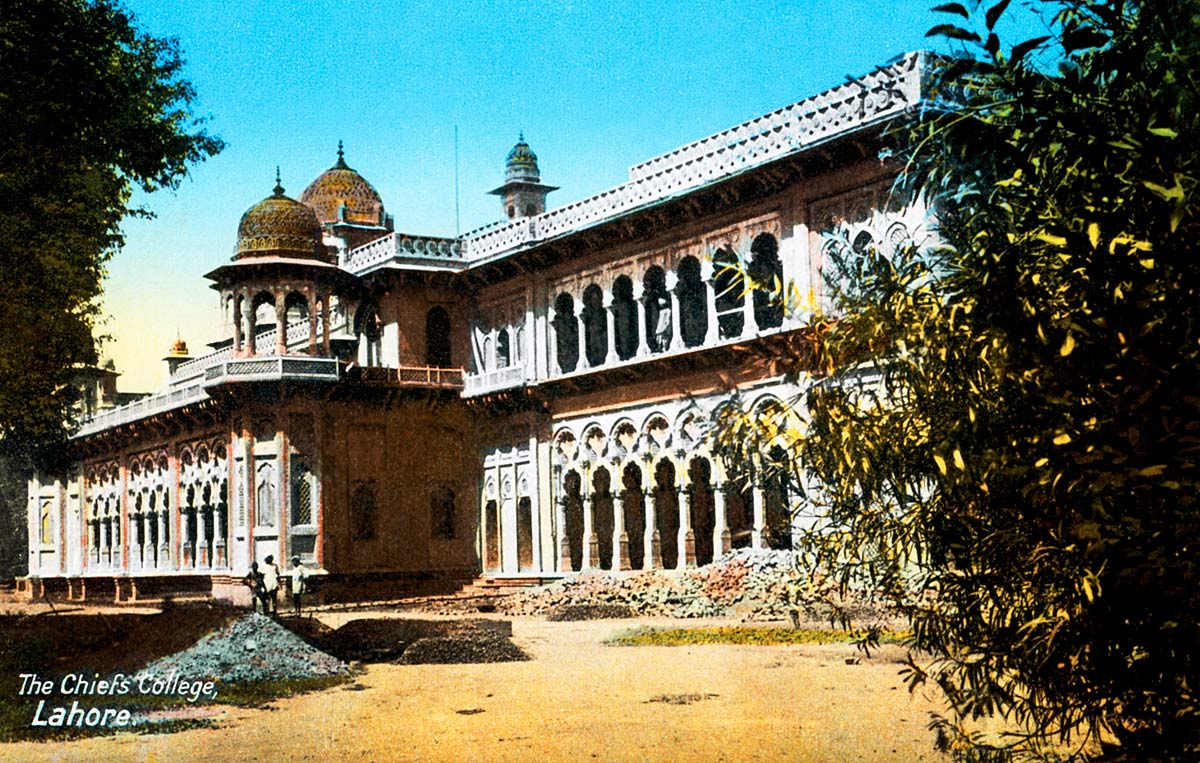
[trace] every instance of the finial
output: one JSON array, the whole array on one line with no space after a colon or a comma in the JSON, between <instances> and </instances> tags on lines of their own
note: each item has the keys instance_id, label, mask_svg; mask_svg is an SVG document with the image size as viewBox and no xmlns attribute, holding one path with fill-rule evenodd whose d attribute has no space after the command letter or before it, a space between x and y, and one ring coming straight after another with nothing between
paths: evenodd
<instances>
[{"instance_id":1,"label":"finial","mask_svg":"<svg viewBox=\"0 0 1200 763\"><path fill-rule=\"evenodd\" d=\"M338 150L337 152L338 158L334 168L344 169L348 169L348 167L344 160L343 142L339 139L338 144Z\"/></svg>"},{"instance_id":2,"label":"finial","mask_svg":"<svg viewBox=\"0 0 1200 763\"><path fill-rule=\"evenodd\" d=\"M273 190L275 196L284 196L284 189L281 184L280 168L277 164L276 171L276 184Z\"/></svg>"},{"instance_id":3,"label":"finial","mask_svg":"<svg viewBox=\"0 0 1200 763\"><path fill-rule=\"evenodd\" d=\"M523 143L525 141L523 131L522 129L521 131L519 131L519 142Z\"/></svg>"}]
</instances>

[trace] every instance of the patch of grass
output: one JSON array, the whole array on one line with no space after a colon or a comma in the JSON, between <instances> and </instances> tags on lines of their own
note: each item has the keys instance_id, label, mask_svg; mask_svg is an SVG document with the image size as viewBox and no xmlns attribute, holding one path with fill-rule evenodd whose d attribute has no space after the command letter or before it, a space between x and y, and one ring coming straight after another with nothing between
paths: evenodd
<instances>
[{"instance_id":1,"label":"patch of grass","mask_svg":"<svg viewBox=\"0 0 1200 763\"><path fill-rule=\"evenodd\" d=\"M704 644L759 645L834 644L852 644L863 640L864 633L853 631L751 627L705 627L677 629L641 629L614 638L609 643L624 646L684 646ZM881 644L901 644L911 633L885 631L878 636Z\"/></svg>"}]
</instances>

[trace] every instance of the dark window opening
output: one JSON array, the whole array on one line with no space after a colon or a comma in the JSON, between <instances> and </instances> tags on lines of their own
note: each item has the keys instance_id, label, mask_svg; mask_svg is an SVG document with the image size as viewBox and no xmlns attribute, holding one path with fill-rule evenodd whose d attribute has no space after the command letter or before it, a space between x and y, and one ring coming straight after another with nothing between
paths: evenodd
<instances>
[{"instance_id":1,"label":"dark window opening","mask_svg":"<svg viewBox=\"0 0 1200 763\"><path fill-rule=\"evenodd\" d=\"M757 286L753 293L755 322L760 330L778 327L782 325L784 310L782 280L782 265L778 255L778 248L775 238L769 234L762 234L755 239L751 248L750 272Z\"/></svg>"},{"instance_id":2,"label":"dark window opening","mask_svg":"<svg viewBox=\"0 0 1200 763\"><path fill-rule=\"evenodd\" d=\"M615 526L614 501L610 488L611 480L608 470L600 467L593 474L592 510L593 532L597 545L599 565L602 569L613 569L613 535Z\"/></svg>"},{"instance_id":3,"label":"dark window opening","mask_svg":"<svg viewBox=\"0 0 1200 763\"><path fill-rule=\"evenodd\" d=\"M678 548L679 508L675 469L670 461L663 459L657 465L655 471L655 490L654 495L656 519L656 526L660 540L662 564L665 569L675 569L678 565Z\"/></svg>"},{"instance_id":4,"label":"dark window opening","mask_svg":"<svg viewBox=\"0 0 1200 763\"><path fill-rule=\"evenodd\" d=\"M633 284L630 278L626 276L620 276L614 281L613 290L613 303L615 336L614 341L618 357L623 360L631 359L637 352L638 338L637 311L633 296Z\"/></svg>"},{"instance_id":5,"label":"dark window opening","mask_svg":"<svg viewBox=\"0 0 1200 763\"><path fill-rule=\"evenodd\" d=\"M570 294L559 294L555 302L555 316L552 321L555 330L556 342L556 355L559 367L562 372L570 372L575 370L579 359L579 326L574 314L574 302Z\"/></svg>"},{"instance_id":6,"label":"dark window opening","mask_svg":"<svg viewBox=\"0 0 1200 763\"><path fill-rule=\"evenodd\" d=\"M440 368L447 368L451 366L451 325L449 316L446 310L440 306L436 306L427 312L425 333L426 347L426 366Z\"/></svg>"},{"instance_id":7,"label":"dark window opening","mask_svg":"<svg viewBox=\"0 0 1200 763\"><path fill-rule=\"evenodd\" d=\"M603 365L607 357L608 345L608 332L606 312L603 305L603 294L599 286L591 285L584 291L581 317L585 327L585 346L588 362L593 367Z\"/></svg>"},{"instance_id":8,"label":"dark window opening","mask_svg":"<svg viewBox=\"0 0 1200 763\"><path fill-rule=\"evenodd\" d=\"M661 267L653 266L647 270L643 283L645 316L646 324L644 328L649 349L653 352L663 352L669 347L672 336L672 314L671 297L666 287L665 273Z\"/></svg>"},{"instance_id":9,"label":"dark window opening","mask_svg":"<svg viewBox=\"0 0 1200 763\"><path fill-rule=\"evenodd\" d=\"M707 330L707 288L701 277L701 270L699 261L693 257L686 257L680 263L678 271L679 282L676 289L680 305L680 331L685 347L695 347L701 345L704 341Z\"/></svg>"},{"instance_id":10,"label":"dark window opening","mask_svg":"<svg viewBox=\"0 0 1200 763\"><path fill-rule=\"evenodd\" d=\"M728 249L718 250L714 257L713 287L715 294L715 305L719 331L721 338L733 338L741 336L744 326L744 280L737 266L738 261L736 255Z\"/></svg>"},{"instance_id":11,"label":"dark window opening","mask_svg":"<svg viewBox=\"0 0 1200 763\"><path fill-rule=\"evenodd\" d=\"M625 532L628 539L628 556L631 569L643 569L645 564L644 553L645 520L644 497L642 483L642 472L636 464L628 464L623 471L621 499Z\"/></svg>"}]
</instances>

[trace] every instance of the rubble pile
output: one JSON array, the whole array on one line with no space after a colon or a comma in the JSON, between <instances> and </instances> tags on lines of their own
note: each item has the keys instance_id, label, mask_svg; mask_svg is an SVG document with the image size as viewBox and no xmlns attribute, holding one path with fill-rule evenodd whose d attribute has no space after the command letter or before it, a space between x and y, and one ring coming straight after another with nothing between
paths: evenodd
<instances>
[{"instance_id":1,"label":"rubble pile","mask_svg":"<svg viewBox=\"0 0 1200 763\"><path fill-rule=\"evenodd\" d=\"M177 675L192 678L204 677L224 683L254 683L268 681L290 680L344 674L349 671L347 664L313 647L271 618L255 613L238 619L222 629L205 637L189 648L151 663L142 672L159 676Z\"/></svg>"},{"instance_id":2,"label":"rubble pile","mask_svg":"<svg viewBox=\"0 0 1200 763\"><path fill-rule=\"evenodd\" d=\"M511 623L500 621L473 620L439 621L402 618L355 619L321 638L318 642L322 649L343 659L372 663L393 662L404 664L457 664L523 661L529 658L510 641Z\"/></svg>"},{"instance_id":3,"label":"rubble pile","mask_svg":"<svg viewBox=\"0 0 1200 763\"><path fill-rule=\"evenodd\" d=\"M546 615L554 619L588 619L599 616L656 616L684 618L734 616L762 620L786 618L792 606L787 603L789 592L799 592L804 599L801 608L809 619L821 619L830 609L821 602L826 593L810 585L799 570L793 552L761 549L737 549L706 566L682 571L655 570L630 573L587 573L513 595L497 601L498 606L509 615Z\"/></svg>"}]
</instances>

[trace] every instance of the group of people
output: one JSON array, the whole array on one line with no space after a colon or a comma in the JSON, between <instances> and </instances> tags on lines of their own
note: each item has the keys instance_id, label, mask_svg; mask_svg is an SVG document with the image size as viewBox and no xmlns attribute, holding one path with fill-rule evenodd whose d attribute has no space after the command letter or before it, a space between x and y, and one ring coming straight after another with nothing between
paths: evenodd
<instances>
[{"instance_id":1,"label":"group of people","mask_svg":"<svg viewBox=\"0 0 1200 763\"><path fill-rule=\"evenodd\" d=\"M261 568L257 561L251 562L250 571L242 581L252 590L252 606L263 614L271 616L278 616L277 608L281 577L291 577L291 590L294 614L300 616L303 596L308 593L308 582L311 572L302 562L298 555L292 557L292 569L282 573L274 561L273 555L267 555Z\"/></svg>"}]
</instances>

